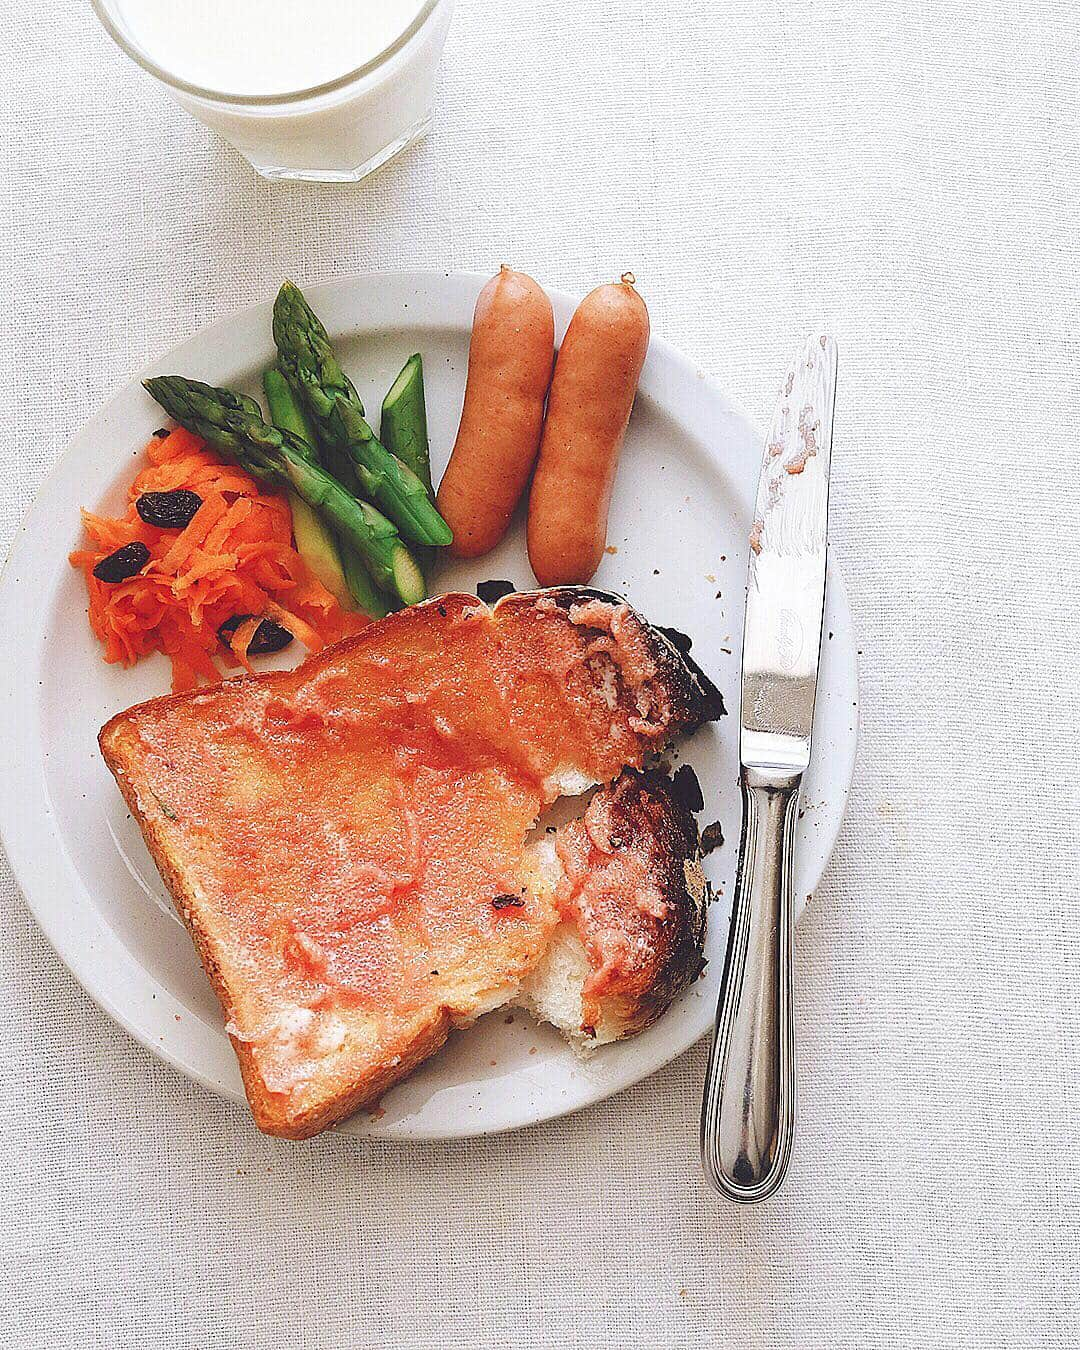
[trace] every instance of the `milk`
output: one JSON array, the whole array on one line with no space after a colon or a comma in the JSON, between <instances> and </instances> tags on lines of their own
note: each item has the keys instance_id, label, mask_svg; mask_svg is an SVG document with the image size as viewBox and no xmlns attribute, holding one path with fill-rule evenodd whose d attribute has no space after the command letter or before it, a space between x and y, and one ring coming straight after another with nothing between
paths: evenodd
<instances>
[{"instance_id":1,"label":"milk","mask_svg":"<svg viewBox=\"0 0 1080 1350\"><path fill-rule=\"evenodd\" d=\"M221 133L265 176L348 182L362 177L419 136L430 125L436 69L449 21L452 0L182 0L96 0L99 13L121 47L172 88L175 98L197 118Z\"/></svg>"},{"instance_id":2,"label":"milk","mask_svg":"<svg viewBox=\"0 0 1080 1350\"><path fill-rule=\"evenodd\" d=\"M245 97L290 94L330 82L375 59L407 30L422 10L425 0L115 0L116 16L133 42L155 63L178 80L220 93Z\"/></svg>"}]
</instances>

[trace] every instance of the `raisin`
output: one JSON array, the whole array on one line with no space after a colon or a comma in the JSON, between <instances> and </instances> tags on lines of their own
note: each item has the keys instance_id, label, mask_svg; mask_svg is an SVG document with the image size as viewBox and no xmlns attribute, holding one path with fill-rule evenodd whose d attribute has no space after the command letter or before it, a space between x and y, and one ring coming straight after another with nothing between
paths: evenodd
<instances>
[{"instance_id":1,"label":"raisin","mask_svg":"<svg viewBox=\"0 0 1080 1350\"><path fill-rule=\"evenodd\" d=\"M141 494L136 500L135 504L138 515L146 524L167 529L182 529L190 523L202 504L202 498L196 493L188 489L179 488L170 491L148 492Z\"/></svg>"},{"instance_id":2,"label":"raisin","mask_svg":"<svg viewBox=\"0 0 1080 1350\"><path fill-rule=\"evenodd\" d=\"M250 614L236 614L221 623L218 629L218 635L227 646L232 636L243 622L255 616Z\"/></svg>"},{"instance_id":3,"label":"raisin","mask_svg":"<svg viewBox=\"0 0 1080 1350\"><path fill-rule=\"evenodd\" d=\"M515 592L517 588L513 583L507 580L487 580L479 583L476 587L476 595L487 604L492 604L507 595Z\"/></svg>"},{"instance_id":4,"label":"raisin","mask_svg":"<svg viewBox=\"0 0 1080 1350\"><path fill-rule=\"evenodd\" d=\"M248 656L276 653L287 647L293 641L293 634L271 619L263 619L257 627L247 650ZM224 645L228 646L232 636L242 623L255 616L248 614L233 615L218 627L218 635Z\"/></svg>"},{"instance_id":5,"label":"raisin","mask_svg":"<svg viewBox=\"0 0 1080 1350\"><path fill-rule=\"evenodd\" d=\"M138 574L150 559L150 551L144 543L135 541L119 548L98 562L93 569L93 574L98 580L108 583L118 583Z\"/></svg>"},{"instance_id":6,"label":"raisin","mask_svg":"<svg viewBox=\"0 0 1080 1350\"><path fill-rule=\"evenodd\" d=\"M271 619L264 619L257 629L248 650L250 654L257 655L274 653L285 649L293 640L293 635L290 631Z\"/></svg>"}]
</instances>

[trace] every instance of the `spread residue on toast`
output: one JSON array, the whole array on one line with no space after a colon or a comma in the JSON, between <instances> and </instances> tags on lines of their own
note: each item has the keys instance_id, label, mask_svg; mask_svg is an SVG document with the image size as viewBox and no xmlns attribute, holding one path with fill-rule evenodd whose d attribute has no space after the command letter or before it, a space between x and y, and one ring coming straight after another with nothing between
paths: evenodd
<instances>
[{"instance_id":1,"label":"spread residue on toast","mask_svg":"<svg viewBox=\"0 0 1080 1350\"><path fill-rule=\"evenodd\" d=\"M636 708L637 716L630 719L630 726L646 735L652 725L664 722L670 711L668 691L657 681L658 669L650 636L626 603L616 605L594 599L571 607L569 611L570 622L598 630L601 635L590 641L589 657L593 658L602 653L610 658L619 688L628 692Z\"/></svg>"},{"instance_id":2,"label":"spread residue on toast","mask_svg":"<svg viewBox=\"0 0 1080 1350\"><path fill-rule=\"evenodd\" d=\"M652 840L635 832L620 809L620 784L614 794L602 794L591 801L583 817L566 825L556 836L556 849L564 874L554 896L561 919L572 922L582 939L589 958L589 974L583 989L583 1013L586 1023L599 1021L598 1001L627 980L641 975L641 953L650 947L653 928L666 916L667 904L655 880L648 856Z\"/></svg>"},{"instance_id":3,"label":"spread residue on toast","mask_svg":"<svg viewBox=\"0 0 1080 1350\"><path fill-rule=\"evenodd\" d=\"M284 1001L277 1011L264 1019L250 1031L242 1031L231 1019L226 1025L226 1031L237 1040L257 1047L260 1052L260 1066L267 1089L272 1092L290 1092L308 1081L317 1067L339 1052L345 1046L347 1031L345 1022L336 1014Z\"/></svg>"}]
</instances>

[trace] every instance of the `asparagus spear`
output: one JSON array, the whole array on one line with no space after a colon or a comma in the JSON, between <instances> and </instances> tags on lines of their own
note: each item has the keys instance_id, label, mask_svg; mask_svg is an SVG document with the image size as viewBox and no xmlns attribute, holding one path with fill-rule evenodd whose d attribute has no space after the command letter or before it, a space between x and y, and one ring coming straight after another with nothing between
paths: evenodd
<instances>
[{"instance_id":1,"label":"asparagus spear","mask_svg":"<svg viewBox=\"0 0 1080 1350\"><path fill-rule=\"evenodd\" d=\"M315 437L308 420L282 372L275 367L270 367L263 374L263 385L272 424L280 430L290 432L304 447L311 462L318 463L318 454Z\"/></svg>"},{"instance_id":2,"label":"asparagus spear","mask_svg":"<svg viewBox=\"0 0 1080 1350\"><path fill-rule=\"evenodd\" d=\"M416 473L424 483L429 495L434 499L430 465L422 359L418 353L411 356L402 368L383 401L381 412L380 433L382 442L388 450Z\"/></svg>"},{"instance_id":3,"label":"asparagus spear","mask_svg":"<svg viewBox=\"0 0 1080 1350\"><path fill-rule=\"evenodd\" d=\"M375 619L386 615L389 607L376 589L363 563L348 544L334 535L295 492L289 491L297 548L317 577L346 608L356 607ZM285 377L274 367L264 373L263 384L271 421L279 430L288 431L309 448L312 463L318 460L315 439L307 419Z\"/></svg>"},{"instance_id":4,"label":"asparagus spear","mask_svg":"<svg viewBox=\"0 0 1080 1350\"><path fill-rule=\"evenodd\" d=\"M148 391L172 418L235 459L244 469L267 482L293 489L324 521L361 554L381 588L399 597L407 605L425 598L423 575L391 522L366 502L360 502L310 457L310 447L292 433L267 425L257 403L248 397L177 376L160 376L144 381Z\"/></svg>"},{"instance_id":5,"label":"asparagus spear","mask_svg":"<svg viewBox=\"0 0 1080 1350\"><path fill-rule=\"evenodd\" d=\"M315 576L344 608L354 608L354 602L342 565L339 547L332 533L298 495L290 489L287 493L291 512L296 547ZM268 369L262 378L271 422L280 430L290 430L301 440L310 441L307 425L287 383L277 369Z\"/></svg>"},{"instance_id":6,"label":"asparagus spear","mask_svg":"<svg viewBox=\"0 0 1080 1350\"><path fill-rule=\"evenodd\" d=\"M452 541L452 532L435 507L424 482L413 470L384 448L365 419L363 406L355 389L338 362L327 333L296 286L285 281L274 304L273 331L282 370L315 423L319 436L329 448L349 455L360 485L398 526L404 537L419 544L446 545Z\"/></svg>"},{"instance_id":7,"label":"asparagus spear","mask_svg":"<svg viewBox=\"0 0 1080 1350\"><path fill-rule=\"evenodd\" d=\"M418 353L409 358L395 380L383 401L381 412L380 437L387 449L410 467L424 482L430 497L434 502L434 492L431 479L422 365L422 359ZM427 578L437 553L430 547L416 550L417 560Z\"/></svg>"},{"instance_id":8,"label":"asparagus spear","mask_svg":"<svg viewBox=\"0 0 1080 1350\"><path fill-rule=\"evenodd\" d=\"M393 606L377 588L362 558L354 549L344 545L341 550L340 557L345 583L358 608L373 619L379 619L388 614ZM419 562L413 559L419 572ZM421 586L423 586L423 574L421 570Z\"/></svg>"}]
</instances>

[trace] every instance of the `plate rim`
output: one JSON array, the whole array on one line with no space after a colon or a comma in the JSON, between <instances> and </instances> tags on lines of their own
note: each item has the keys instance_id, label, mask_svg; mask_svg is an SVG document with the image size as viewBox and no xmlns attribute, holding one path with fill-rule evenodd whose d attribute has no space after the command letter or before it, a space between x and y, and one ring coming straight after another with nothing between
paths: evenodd
<instances>
[{"instance_id":1,"label":"plate rim","mask_svg":"<svg viewBox=\"0 0 1080 1350\"><path fill-rule=\"evenodd\" d=\"M183 1042L196 1048L185 1052L170 1033L175 1009L190 1011L140 962L92 903L70 906L67 912L84 917L83 932L74 932L61 904L49 900L59 884L65 896L72 894L72 883L90 895L67 851L44 778L43 747L39 738L32 763L20 760L18 702L31 691L20 685L14 642L8 642L0 661L0 723L16 749L13 772L0 776L0 841L26 906L59 959L93 1001L144 1048L218 1096L241 1104L245 1098L202 1070L197 1047L210 1034L219 1041L221 1032L185 1016ZM0 574L0 624L5 620L18 592L17 567L29 545L31 518L69 465L79 439L111 414L142 380L175 359L181 359L225 330L270 309L272 301L263 298L223 315L171 346L129 378L75 429L40 484L17 526ZM644 1068L629 1057L627 1067L576 1098L537 1112L531 1109L493 1123L467 1117L444 1128L409 1128L407 1117L388 1128L358 1115L342 1123L335 1133L402 1141L454 1139L501 1133L558 1118L597 1103L654 1074L708 1034L700 1029L677 1036ZM489 277L478 272L405 269L348 274L304 288L317 304L358 287L444 288L441 303L468 298L470 306ZM698 365L662 336L653 334L642 385L665 363L692 374L725 413L761 439L758 427ZM808 889L818 887L837 846L849 798L860 736L857 662L852 643L850 685L855 695L851 733L843 762L835 764L832 778L841 804L836 826ZM54 845L48 856L22 843L17 819L27 782L32 779L36 804L45 808L37 817L39 840ZM558 334L580 298L558 288L544 286L556 310ZM830 558L829 583L850 627L852 623L847 587L837 564ZM455 329L456 322L414 322L410 316L402 328ZM103 941L101 947L86 941L85 919ZM806 898L802 890L795 897L795 921L803 915ZM127 976L122 998L113 991L115 975ZM739 481L738 468L729 475Z\"/></svg>"}]
</instances>

